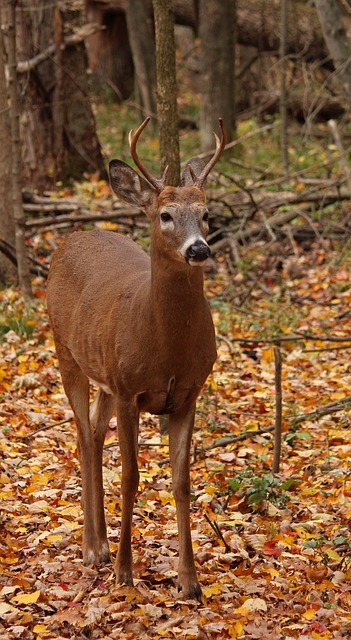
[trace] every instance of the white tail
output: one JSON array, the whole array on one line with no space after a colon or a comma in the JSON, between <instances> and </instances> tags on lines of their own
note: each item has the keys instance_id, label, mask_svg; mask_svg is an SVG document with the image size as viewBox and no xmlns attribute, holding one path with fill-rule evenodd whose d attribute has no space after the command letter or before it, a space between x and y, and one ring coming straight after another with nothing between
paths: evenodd
<instances>
[{"instance_id":1,"label":"white tail","mask_svg":"<svg viewBox=\"0 0 351 640\"><path fill-rule=\"evenodd\" d=\"M189 520L190 500L189 456L197 398L215 360L216 353L214 329L209 308L203 292L203 263L211 253L205 238L208 232L208 215L202 186L225 146L225 135L221 120L222 140L216 139L216 153L197 176L199 162L195 158L183 173L183 187L165 186L166 171L161 180L155 179L142 164L136 152L136 143L147 119L130 139L132 157L148 182L122 161L114 160L110 163L111 185L116 194L125 201L143 206L152 226L151 259L132 241L113 232L97 230L72 234L54 254L50 270L47 293L48 306L64 388L73 410L77 427L82 479L82 503L84 512L83 559L85 564L107 562L109 557L103 502L102 451L107 426L113 413L117 413L118 434L122 461L122 510L120 542L116 563L117 581L133 585L131 534L133 507L139 480L137 459L139 415L141 411L168 415L168 424L173 491L176 503L179 538L179 568L178 585L184 597L200 598L201 594L194 563ZM89 382L100 387L89 410Z\"/></svg>"}]
</instances>

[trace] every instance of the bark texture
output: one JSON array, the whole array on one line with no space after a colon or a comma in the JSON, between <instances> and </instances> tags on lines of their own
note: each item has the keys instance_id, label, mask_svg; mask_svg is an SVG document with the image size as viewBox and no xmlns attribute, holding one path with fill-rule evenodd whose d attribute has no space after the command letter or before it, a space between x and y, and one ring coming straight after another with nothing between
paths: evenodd
<instances>
[{"instance_id":1,"label":"bark texture","mask_svg":"<svg viewBox=\"0 0 351 640\"><path fill-rule=\"evenodd\" d=\"M26 251L25 236L25 218L22 201L22 173L19 116L18 85L17 80L16 61L16 37L15 14L16 0L7 0L8 28L8 59L9 81L10 113L11 135L12 169L12 197L13 213L15 225L15 240L18 276L20 288L23 295L28 297L32 297L31 281Z\"/></svg>"},{"instance_id":2,"label":"bark texture","mask_svg":"<svg viewBox=\"0 0 351 640\"><path fill-rule=\"evenodd\" d=\"M160 144L161 166L162 171L168 164L168 184L177 186L180 182L180 168L178 122L177 105L176 97L177 93L176 80L175 46L174 33L174 20L172 10L172 0L153 0L156 42L157 99L157 107L160 135Z\"/></svg>"},{"instance_id":3,"label":"bark texture","mask_svg":"<svg viewBox=\"0 0 351 640\"><path fill-rule=\"evenodd\" d=\"M9 108L8 104L4 62L4 57L3 38L1 28L0 30L0 237L6 242L15 245L15 231L12 204L12 163L11 140ZM16 270L14 266L6 256L0 252L0 286L8 283L10 279L15 278L16 274Z\"/></svg>"},{"instance_id":4,"label":"bark texture","mask_svg":"<svg viewBox=\"0 0 351 640\"><path fill-rule=\"evenodd\" d=\"M327 46L335 68L341 79L348 104L351 106L351 43L347 35L346 28L343 21L343 16L339 0L314 0Z\"/></svg>"},{"instance_id":5,"label":"bark texture","mask_svg":"<svg viewBox=\"0 0 351 640\"><path fill-rule=\"evenodd\" d=\"M155 49L155 41L152 8L152 0L127 0L126 5L126 14L129 39L132 52L139 92L141 97L145 115L152 115L156 114L156 74Z\"/></svg>"},{"instance_id":6,"label":"bark texture","mask_svg":"<svg viewBox=\"0 0 351 640\"><path fill-rule=\"evenodd\" d=\"M200 22L199 31L201 42L201 63L202 67L201 80L201 99L200 116L201 150L206 151L214 147L213 131L218 129L218 117L222 118L229 142L232 138L232 134L235 124L235 104L234 87L235 57L234 48L235 0L202 0L200 6Z\"/></svg>"},{"instance_id":7,"label":"bark texture","mask_svg":"<svg viewBox=\"0 0 351 640\"><path fill-rule=\"evenodd\" d=\"M87 60L85 46L83 42L62 49L63 29L66 33L80 25L81 16L80 12L71 7L73 3L60 3L59 9L44 0L24 0L17 8L16 16L19 35L18 39L17 54L19 60L27 60L46 48L54 41L56 46L53 58L47 59L27 74L21 74L20 81L21 89L20 120L22 147L23 175L25 184L31 187L44 188L59 179L78 178L86 172L104 172L103 160L96 133L95 122L88 93Z\"/></svg>"}]
</instances>

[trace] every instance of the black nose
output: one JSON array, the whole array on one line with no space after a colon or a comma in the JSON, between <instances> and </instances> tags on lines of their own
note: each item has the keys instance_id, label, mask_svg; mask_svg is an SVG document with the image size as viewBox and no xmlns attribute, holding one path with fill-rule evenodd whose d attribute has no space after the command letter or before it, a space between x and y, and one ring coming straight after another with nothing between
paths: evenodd
<instances>
[{"instance_id":1,"label":"black nose","mask_svg":"<svg viewBox=\"0 0 351 640\"><path fill-rule=\"evenodd\" d=\"M195 243L189 246L186 251L186 259L189 260L201 262L207 259L211 254L209 246L205 243L198 240Z\"/></svg>"}]
</instances>

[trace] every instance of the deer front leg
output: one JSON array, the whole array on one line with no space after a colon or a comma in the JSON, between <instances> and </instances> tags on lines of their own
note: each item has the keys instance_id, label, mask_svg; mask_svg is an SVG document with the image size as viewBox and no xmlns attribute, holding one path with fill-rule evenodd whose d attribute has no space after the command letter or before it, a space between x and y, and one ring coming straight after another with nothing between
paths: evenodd
<instances>
[{"instance_id":1,"label":"deer front leg","mask_svg":"<svg viewBox=\"0 0 351 640\"><path fill-rule=\"evenodd\" d=\"M194 405L185 415L169 414L169 433L170 455L172 470L172 480L173 492L176 503L179 543L178 589L182 592L183 597L196 599L201 601L201 588L198 582L194 562L190 526L190 447L195 415Z\"/></svg>"},{"instance_id":2,"label":"deer front leg","mask_svg":"<svg viewBox=\"0 0 351 640\"><path fill-rule=\"evenodd\" d=\"M118 551L115 568L117 582L133 586L133 568L131 544L131 538L132 520L135 497L139 483L139 476L137 456L138 450L138 435L139 413L134 404L117 402L117 422L119 442L122 462L122 480L121 484L122 502L121 531Z\"/></svg>"}]
</instances>

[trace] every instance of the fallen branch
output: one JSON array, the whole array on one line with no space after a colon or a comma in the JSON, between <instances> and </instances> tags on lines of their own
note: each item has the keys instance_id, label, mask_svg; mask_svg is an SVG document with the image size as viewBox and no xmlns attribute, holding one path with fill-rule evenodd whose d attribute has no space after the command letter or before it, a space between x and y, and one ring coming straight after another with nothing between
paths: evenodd
<instances>
[{"instance_id":1,"label":"fallen branch","mask_svg":"<svg viewBox=\"0 0 351 640\"><path fill-rule=\"evenodd\" d=\"M47 277L49 271L48 267L29 255L27 255L27 258L30 263L29 268L30 273L36 276L40 275L44 277ZM17 267L17 260L15 247L9 243L4 239L0 237L0 251Z\"/></svg>"},{"instance_id":2,"label":"fallen branch","mask_svg":"<svg viewBox=\"0 0 351 640\"><path fill-rule=\"evenodd\" d=\"M70 423L74 421L73 417L72 417L53 424L45 425L39 427L34 431L29 434L28 434L23 438L26 440L30 439L37 435L38 433L52 429L67 423Z\"/></svg>"},{"instance_id":3,"label":"fallen branch","mask_svg":"<svg viewBox=\"0 0 351 640\"><path fill-rule=\"evenodd\" d=\"M330 403L319 409L303 414L297 416L290 421L290 424L292 427L303 422L313 419L318 419L326 415L330 415L337 412L347 409L351 408L351 396L347 396L339 401Z\"/></svg>"},{"instance_id":4,"label":"fallen branch","mask_svg":"<svg viewBox=\"0 0 351 640\"><path fill-rule=\"evenodd\" d=\"M274 426L264 428L253 431L248 431L235 436L217 439L210 445L204 448L203 451L208 451L214 448L221 447L225 447L228 445L263 434L271 432L274 430Z\"/></svg>"},{"instance_id":5,"label":"fallen branch","mask_svg":"<svg viewBox=\"0 0 351 640\"><path fill-rule=\"evenodd\" d=\"M26 221L26 227L28 228L43 227L67 222L71 224L78 222L88 222L110 220L114 220L123 217L136 217L142 214L141 210L136 208L123 208L107 213L100 212L95 214L88 211L77 215L62 215L55 217L45 217L33 220Z\"/></svg>"}]
</instances>

